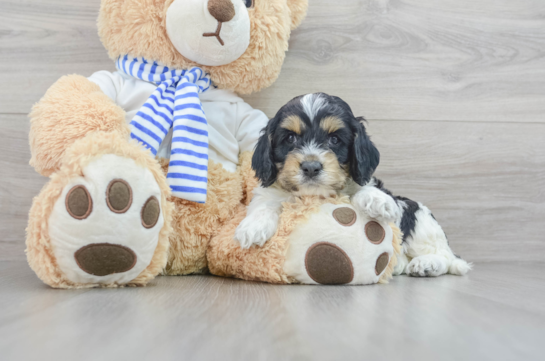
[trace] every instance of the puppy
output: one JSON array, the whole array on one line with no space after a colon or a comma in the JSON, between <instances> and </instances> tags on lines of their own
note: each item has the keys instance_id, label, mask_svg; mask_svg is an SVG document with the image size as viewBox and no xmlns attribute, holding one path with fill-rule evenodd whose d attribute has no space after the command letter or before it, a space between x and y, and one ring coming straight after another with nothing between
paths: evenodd
<instances>
[{"instance_id":1,"label":"puppy","mask_svg":"<svg viewBox=\"0 0 545 361\"><path fill-rule=\"evenodd\" d=\"M364 118L354 116L349 106L342 99L322 93L298 96L283 106L268 124L258 142L252 161L252 166L261 184L254 192L254 197L248 207L246 217L236 229L235 238L244 249L256 245L261 246L275 234L282 209L282 203L301 196L318 196L327 197L338 194L349 195L353 206L366 212L370 217L388 222L394 222L403 232L403 254L399 259L394 274L406 273L413 276L437 276L447 273L462 275L471 270L471 265L454 254L450 249L446 235L427 207L422 204L403 197L395 196L383 186L382 182L372 176L379 163L380 154L366 133Z\"/></svg>"}]
</instances>

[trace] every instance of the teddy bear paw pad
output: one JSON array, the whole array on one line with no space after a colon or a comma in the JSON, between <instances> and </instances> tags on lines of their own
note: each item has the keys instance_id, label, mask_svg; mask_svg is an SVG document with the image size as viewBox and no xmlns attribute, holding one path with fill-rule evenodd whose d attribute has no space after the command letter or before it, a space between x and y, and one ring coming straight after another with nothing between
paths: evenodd
<instances>
[{"instance_id":1,"label":"teddy bear paw pad","mask_svg":"<svg viewBox=\"0 0 545 361\"><path fill-rule=\"evenodd\" d=\"M160 203L161 191L153 175L148 169L138 165L133 160L109 154L95 159L83 168L82 176L71 179L65 187L56 203L49 219L49 234L54 254L60 268L70 281L81 283L126 283L137 277L150 263L158 243L159 234L164 222Z\"/></svg>"},{"instance_id":2,"label":"teddy bear paw pad","mask_svg":"<svg viewBox=\"0 0 545 361\"><path fill-rule=\"evenodd\" d=\"M342 249L333 244L325 242L313 244L307 251L305 259L306 268L307 272L312 279L318 283L323 284L343 284L350 283L354 276L354 271L352 263L350 259Z\"/></svg>"},{"instance_id":3,"label":"teddy bear paw pad","mask_svg":"<svg viewBox=\"0 0 545 361\"><path fill-rule=\"evenodd\" d=\"M290 235L288 247L284 264L284 272L301 283L312 284L370 284L377 283L389 265L393 251L393 231L385 222L374 219L350 206L325 203L321 206L319 211L311 215L308 220L297 225Z\"/></svg>"}]
</instances>

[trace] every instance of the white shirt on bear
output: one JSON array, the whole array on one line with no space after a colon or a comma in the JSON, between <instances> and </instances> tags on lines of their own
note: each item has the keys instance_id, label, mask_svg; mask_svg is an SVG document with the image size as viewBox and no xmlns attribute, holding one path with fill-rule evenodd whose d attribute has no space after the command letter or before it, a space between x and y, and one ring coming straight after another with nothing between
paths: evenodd
<instances>
[{"instance_id":1,"label":"white shirt on bear","mask_svg":"<svg viewBox=\"0 0 545 361\"><path fill-rule=\"evenodd\" d=\"M254 109L242 99L232 92L211 87L208 91L199 95L209 125L209 159L221 164L223 168L231 172L235 172L240 152L253 151L261 131L266 125L270 119L261 111ZM130 122L155 89L155 84L131 77L125 74L118 72L99 71L87 78L98 85L102 91L126 112L126 121ZM172 134L171 130L160 147L157 156L169 159Z\"/></svg>"}]
</instances>

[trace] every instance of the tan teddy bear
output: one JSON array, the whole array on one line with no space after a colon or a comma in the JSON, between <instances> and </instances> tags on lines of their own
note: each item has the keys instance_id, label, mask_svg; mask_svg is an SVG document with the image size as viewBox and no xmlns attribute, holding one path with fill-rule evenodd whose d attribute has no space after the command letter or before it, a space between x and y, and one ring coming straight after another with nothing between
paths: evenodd
<instances>
[{"instance_id":1,"label":"tan teddy bear","mask_svg":"<svg viewBox=\"0 0 545 361\"><path fill-rule=\"evenodd\" d=\"M99 34L117 68L115 73L100 71L87 78L77 75L65 76L54 84L31 112L31 165L40 173L51 178L34 202L30 212L27 233L27 254L30 266L44 282L53 287L66 288L130 285L143 285L160 273L178 275L204 272L207 268L206 252L211 237L224 224L240 213L241 202L245 202L256 183L249 165L251 151L268 119L262 112L253 109L236 95L259 91L275 82L283 63L291 30L297 27L306 14L308 0L102 0L98 22Z\"/></svg>"}]
</instances>

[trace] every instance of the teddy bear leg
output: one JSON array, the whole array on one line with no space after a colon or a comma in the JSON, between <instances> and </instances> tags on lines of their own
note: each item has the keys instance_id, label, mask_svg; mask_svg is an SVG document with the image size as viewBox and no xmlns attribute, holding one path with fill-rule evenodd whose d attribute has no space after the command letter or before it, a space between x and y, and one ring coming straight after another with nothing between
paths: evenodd
<instances>
[{"instance_id":1,"label":"teddy bear leg","mask_svg":"<svg viewBox=\"0 0 545 361\"><path fill-rule=\"evenodd\" d=\"M80 75L69 75L61 78L51 86L41 100L34 106L30 115L31 127L29 136L30 140L31 156L30 164L42 175L49 176L60 168L65 151L77 140L94 131L116 132L128 139L130 131L125 119L125 112L118 106L105 94L101 90L99 86Z\"/></svg>"},{"instance_id":2,"label":"teddy bear leg","mask_svg":"<svg viewBox=\"0 0 545 361\"><path fill-rule=\"evenodd\" d=\"M284 265L284 270L288 277L307 284L371 284L379 282L385 282L391 277L396 261L396 256L400 251L399 231L395 225L369 218L365 213L359 212L350 205L325 203L321 205L320 210L316 213L312 214L306 222L297 225L289 237L289 244Z\"/></svg>"},{"instance_id":3,"label":"teddy bear leg","mask_svg":"<svg viewBox=\"0 0 545 361\"><path fill-rule=\"evenodd\" d=\"M172 224L173 231L170 236L170 247L168 261L164 271L165 275L182 275L203 273L208 271L208 265L206 253L211 238L225 222L233 218L237 206L243 197L243 179L241 169L234 173L226 170L219 164L209 160L208 171L207 203L200 204L174 197L170 199L174 205ZM168 160L160 159L165 173L168 168Z\"/></svg>"},{"instance_id":4,"label":"teddy bear leg","mask_svg":"<svg viewBox=\"0 0 545 361\"><path fill-rule=\"evenodd\" d=\"M94 132L77 141L67 150L60 170L52 175L50 181L35 199L30 212L27 234L27 257L32 268L45 283L57 288L73 288L128 285L143 285L161 271L166 264L172 205L167 200L170 191L163 173L155 159L136 142L128 142L116 133Z\"/></svg>"}]
</instances>

